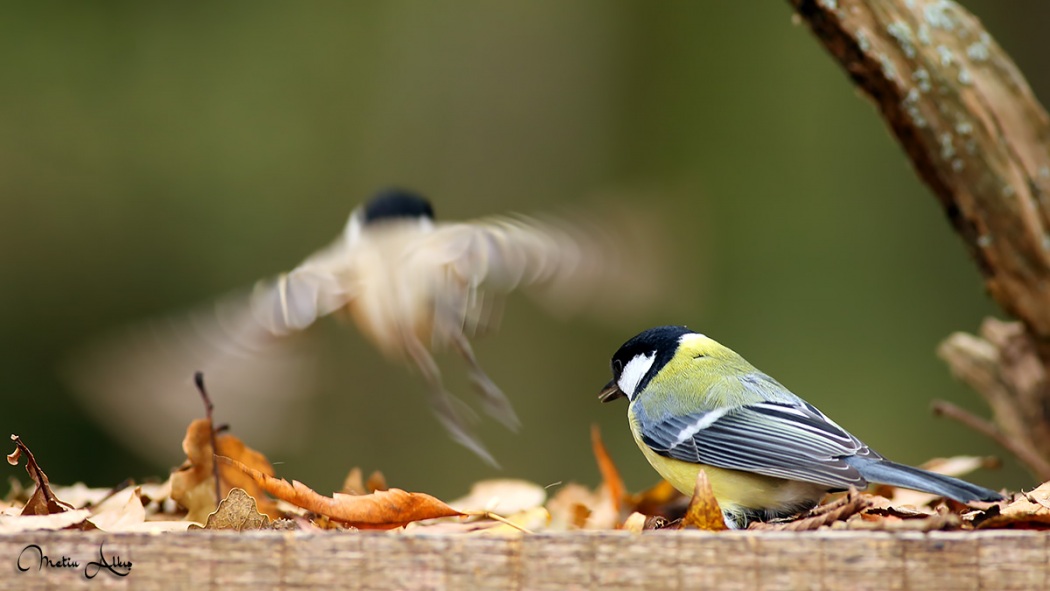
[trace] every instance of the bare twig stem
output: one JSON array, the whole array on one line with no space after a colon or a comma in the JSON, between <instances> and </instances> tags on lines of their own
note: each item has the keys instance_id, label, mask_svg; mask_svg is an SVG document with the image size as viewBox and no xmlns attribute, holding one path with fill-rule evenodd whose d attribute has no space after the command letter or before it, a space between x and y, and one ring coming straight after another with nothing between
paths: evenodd
<instances>
[{"instance_id":1,"label":"bare twig stem","mask_svg":"<svg viewBox=\"0 0 1050 591\"><path fill-rule=\"evenodd\" d=\"M205 405L206 417L209 423L210 439L213 455L218 455L216 429L213 418L213 412L214 406L210 399L204 384L204 379L203 372L197 371L194 375L194 381L197 388ZM216 506L222 501L221 490L220 472L217 462L212 460L215 485Z\"/></svg>"},{"instance_id":2,"label":"bare twig stem","mask_svg":"<svg viewBox=\"0 0 1050 591\"><path fill-rule=\"evenodd\" d=\"M934 400L931 407L935 415L948 417L989 438L1015 456L1035 474L1043 480L1050 480L1050 464L1028 446L1007 436L991 422L975 415L958 406L944 400Z\"/></svg>"}]
</instances>

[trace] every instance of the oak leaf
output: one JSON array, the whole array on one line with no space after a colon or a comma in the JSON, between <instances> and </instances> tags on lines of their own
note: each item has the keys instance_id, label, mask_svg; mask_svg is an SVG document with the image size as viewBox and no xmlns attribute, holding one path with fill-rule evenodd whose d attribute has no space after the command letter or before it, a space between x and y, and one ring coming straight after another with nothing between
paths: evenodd
<instances>
[{"instance_id":1,"label":"oak leaf","mask_svg":"<svg viewBox=\"0 0 1050 591\"><path fill-rule=\"evenodd\" d=\"M205 526L191 524L188 529L231 530L239 531L269 529L271 525L269 517L259 512L255 499L242 489L234 487L214 512L208 516Z\"/></svg>"}]
</instances>

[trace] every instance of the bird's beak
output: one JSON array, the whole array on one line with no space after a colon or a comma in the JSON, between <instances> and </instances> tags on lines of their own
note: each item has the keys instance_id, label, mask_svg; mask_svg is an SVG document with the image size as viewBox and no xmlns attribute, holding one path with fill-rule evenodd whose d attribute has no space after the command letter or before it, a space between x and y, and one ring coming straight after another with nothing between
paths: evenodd
<instances>
[{"instance_id":1,"label":"bird's beak","mask_svg":"<svg viewBox=\"0 0 1050 591\"><path fill-rule=\"evenodd\" d=\"M614 379L607 384L606 384L599 394L599 400L604 403L612 401L625 396L625 394L618 386Z\"/></svg>"}]
</instances>

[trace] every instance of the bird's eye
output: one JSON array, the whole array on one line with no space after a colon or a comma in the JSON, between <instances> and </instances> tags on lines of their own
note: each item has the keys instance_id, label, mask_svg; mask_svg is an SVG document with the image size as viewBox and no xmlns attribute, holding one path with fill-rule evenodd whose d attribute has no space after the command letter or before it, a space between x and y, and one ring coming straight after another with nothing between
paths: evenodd
<instances>
[{"instance_id":1,"label":"bird's eye","mask_svg":"<svg viewBox=\"0 0 1050 591\"><path fill-rule=\"evenodd\" d=\"M614 376L618 376L621 374L623 367L622 361L618 359L614 359L611 364L611 366Z\"/></svg>"}]
</instances>

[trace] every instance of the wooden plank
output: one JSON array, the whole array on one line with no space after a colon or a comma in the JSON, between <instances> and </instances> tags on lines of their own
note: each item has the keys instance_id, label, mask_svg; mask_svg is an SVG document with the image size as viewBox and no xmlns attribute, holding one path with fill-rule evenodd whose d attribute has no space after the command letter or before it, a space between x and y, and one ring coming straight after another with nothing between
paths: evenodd
<instances>
[{"instance_id":1,"label":"wooden plank","mask_svg":"<svg viewBox=\"0 0 1050 591\"><path fill-rule=\"evenodd\" d=\"M1050 561L1050 536L1032 536L1020 531L997 531L988 533L979 539L978 561L979 589L1023 590L1034 589L1050 589L1050 568L1046 568Z\"/></svg>"},{"instance_id":2,"label":"wooden plank","mask_svg":"<svg viewBox=\"0 0 1050 591\"><path fill-rule=\"evenodd\" d=\"M199 532L155 535L90 532L33 532L0 536L0 589L113 589L141 591L160 589L249 589L272 590L309 589L333 585L360 591L405 589L618 590L730 589L735 590L789 589L840 590L871 589L903 591L989 589L1020 590L1050 588L1050 532L1018 531L903 533L869 532L663 532L639 535L622 532L586 532L531 535L505 538L438 534L251 532ZM102 569L93 579L84 578L87 564L99 561L100 547L110 563L116 555L133 566L124 578ZM40 552L57 565L65 558L77 568L40 567Z\"/></svg>"}]
</instances>

